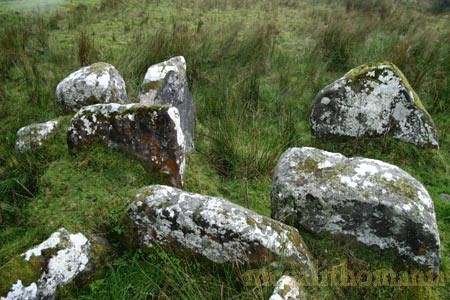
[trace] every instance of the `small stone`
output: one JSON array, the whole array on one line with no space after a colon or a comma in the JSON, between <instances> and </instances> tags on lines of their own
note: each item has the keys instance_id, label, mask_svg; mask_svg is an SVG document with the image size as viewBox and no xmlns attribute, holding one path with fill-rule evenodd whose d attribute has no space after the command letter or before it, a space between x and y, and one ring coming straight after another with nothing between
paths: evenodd
<instances>
[{"instance_id":1,"label":"small stone","mask_svg":"<svg viewBox=\"0 0 450 300\"><path fill-rule=\"evenodd\" d=\"M192 96L189 90L186 73L186 63L184 57L178 56L150 67L147 72L141 86L140 99L140 103L145 104L169 105L177 108L180 114L181 126L185 136L187 150L190 151L194 149L193 136L194 138L195 119L196 111Z\"/></svg>"},{"instance_id":2,"label":"small stone","mask_svg":"<svg viewBox=\"0 0 450 300\"><path fill-rule=\"evenodd\" d=\"M91 145L95 142L101 142L110 147L120 149L129 153L141 160L150 171L158 171L169 176L171 182L174 186L181 187L183 183L186 155L186 145L184 135L181 128L178 110L174 107L138 104L128 104L124 105L113 103L108 104L98 104L84 107L73 117L68 132L68 145L71 152L76 152Z\"/></svg>"},{"instance_id":3,"label":"small stone","mask_svg":"<svg viewBox=\"0 0 450 300\"><path fill-rule=\"evenodd\" d=\"M381 136L389 134L400 140L422 146L439 147L436 129L431 117L422 104L418 96L412 88L403 74L396 66L390 63L380 63L371 65L365 65L355 68L333 83L321 90L315 99L310 120L314 135L321 137L335 136L350 137L358 137Z\"/></svg>"},{"instance_id":4,"label":"small stone","mask_svg":"<svg viewBox=\"0 0 450 300\"><path fill-rule=\"evenodd\" d=\"M54 136L58 128L59 122L58 120L53 120L41 123L32 124L28 126L20 128L17 133L16 145L15 146L17 151L24 152L36 149L40 147L47 141Z\"/></svg>"},{"instance_id":5,"label":"small stone","mask_svg":"<svg viewBox=\"0 0 450 300\"><path fill-rule=\"evenodd\" d=\"M443 193L441 194L440 195L440 199L444 201L450 201L450 195L448 194Z\"/></svg>"},{"instance_id":6,"label":"small stone","mask_svg":"<svg viewBox=\"0 0 450 300\"><path fill-rule=\"evenodd\" d=\"M314 148L304 147L288 149L281 157L275 171L271 195L272 217L287 224L303 228L315 233L327 233L339 236L346 236L368 246L374 246L380 249L394 249L402 256L427 269L438 272L440 260L439 254L440 242L433 202L423 185L403 170L393 165L377 160L358 157L348 158L338 153L333 153Z\"/></svg>"},{"instance_id":7,"label":"small stone","mask_svg":"<svg viewBox=\"0 0 450 300\"><path fill-rule=\"evenodd\" d=\"M310 255L297 230L284 224L258 214L220 198L185 192L168 186L155 185L144 188L138 192L129 209L128 215L136 230L139 244L146 247L152 247L156 245L177 249L184 249L189 252L198 254L216 263L269 263L275 260L286 260L294 264L308 275L314 271Z\"/></svg>"},{"instance_id":8,"label":"small stone","mask_svg":"<svg viewBox=\"0 0 450 300\"><path fill-rule=\"evenodd\" d=\"M302 288L298 284L295 278L285 275L277 281L274 291L269 300L296 300L307 299L306 295Z\"/></svg>"},{"instance_id":9,"label":"small stone","mask_svg":"<svg viewBox=\"0 0 450 300\"><path fill-rule=\"evenodd\" d=\"M7 296L0 299L12 300L33 299L51 299L55 298L58 288L71 282L77 278L82 274L90 270L92 262L91 243L82 233L70 234L66 229L62 228L55 232L45 241L21 255L21 259L26 263L32 264L32 260L39 261L42 265L38 270L40 273L37 281L24 286L20 277L15 284L14 282Z\"/></svg>"},{"instance_id":10,"label":"small stone","mask_svg":"<svg viewBox=\"0 0 450 300\"><path fill-rule=\"evenodd\" d=\"M62 107L64 111L76 111L84 106L100 103L129 103L126 91L125 83L122 77L115 67L107 63L100 62L89 66L81 68L77 71L72 73L58 84L56 91L56 96L58 104Z\"/></svg>"}]
</instances>

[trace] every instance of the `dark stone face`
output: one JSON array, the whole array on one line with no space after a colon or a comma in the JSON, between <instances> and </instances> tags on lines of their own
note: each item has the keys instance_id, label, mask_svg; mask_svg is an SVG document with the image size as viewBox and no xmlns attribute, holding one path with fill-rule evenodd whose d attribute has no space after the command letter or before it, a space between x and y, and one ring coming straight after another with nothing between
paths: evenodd
<instances>
[{"instance_id":1,"label":"dark stone face","mask_svg":"<svg viewBox=\"0 0 450 300\"><path fill-rule=\"evenodd\" d=\"M113 104L101 104L87 107L83 109L73 118L68 133L68 146L71 151L76 152L96 142L101 142L111 147L120 149L129 153L143 161L149 170L160 172L169 176L172 185L181 187L183 183L183 172L185 160L185 149L184 140L179 141L183 135L179 123L179 117L176 121L170 110L176 109L167 107L142 105L138 104L125 105Z\"/></svg>"},{"instance_id":2,"label":"dark stone face","mask_svg":"<svg viewBox=\"0 0 450 300\"><path fill-rule=\"evenodd\" d=\"M173 71L169 71L164 79L162 86L158 91L154 102L157 104L166 104L175 107L179 110L181 123L181 127L185 136L188 151L194 148L193 142L195 123L195 119L196 111L192 96L189 90L188 83L185 75Z\"/></svg>"}]
</instances>

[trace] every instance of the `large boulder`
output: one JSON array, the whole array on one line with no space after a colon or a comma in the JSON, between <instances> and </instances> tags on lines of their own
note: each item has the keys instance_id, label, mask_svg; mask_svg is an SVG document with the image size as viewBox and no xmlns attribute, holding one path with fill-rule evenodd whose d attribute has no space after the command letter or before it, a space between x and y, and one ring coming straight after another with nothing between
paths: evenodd
<instances>
[{"instance_id":1,"label":"large boulder","mask_svg":"<svg viewBox=\"0 0 450 300\"><path fill-rule=\"evenodd\" d=\"M270 300L296 300L307 299L306 293L304 291L299 285L296 279L290 276L284 275L277 282L274 289L273 293L269 299Z\"/></svg>"},{"instance_id":2,"label":"large boulder","mask_svg":"<svg viewBox=\"0 0 450 300\"><path fill-rule=\"evenodd\" d=\"M394 249L402 256L426 268L438 271L440 262L439 253L440 243L433 203L428 193L421 183L399 168L381 161L358 157L348 158L340 154L307 147L289 149L281 157L275 171L271 196L272 217L285 223L317 233L325 233L350 237L364 244L382 249Z\"/></svg>"},{"instance_id":3,"label":"large boulder","mask_svg":"<svg viewBox=\"0 0 450 300\"><path fill-rule=\"evenodd\" d=\"M207 258L215 263L264 263L276 260L283 260L298 267L307 274L311 274L313 270L312 262L307 248L296 229L219 198L190 193L181 190L166 186L155 185L144 188L139 191L129 209L129 216L140 244L147 247L158 245L173 249L180 248Z\"/></svg>"},{"instance_id":4,"label":"large boulder","mask_svg":"<svg viewBox=\"0 0 450 300\"><path fill-rule=\"evenodd\" d=\"M48 239L8 262L0 273L0 295L6 295L0 299L10 300L35 299L52 299L56 297L58 288L68 284L76 280L82 280L83 276L87 276L94 271L97 260L95 256L100 254L104 255L106 252L98 252L98 249L106 249L103 244L97 244L97 241L89 241L87 237L81 233L73 234L62 228L50 235Z\"/></svg>"},{"instance_id":5,"label":"large boulder","mask_svg":"<svg viewBox=\"0 0 450 300\"><path fill-rule=\"evenodd\" d=\"M186 146L183 132L180 126L180 117L176 108L165 106L155 106L139 104L128 104L124 105L111 103L112 104L98 104L82 108L72 119L68 132L68 147L74 153L96 142L101 142L110 147L121 149L133 155L144 162L150 171L158 171L169 176L171 184L181 187L183 182L186 154Z\"/></svg>"},{"instance_id":6,"label":"large boulder","mask_svg":"<svg viewBox=\"0 0 450 300\"><path fill-rule=\"evenodd\" d=\"M37 123L26 126L19 129L17 133L16 144L15 146L17 151L24 152L36 149L42 146L43 144L54 136L58 128L59 122L58 120L53 120L42 123Z\"/></svg>"},{"instance_id":7,"label":"large boulder","mask_svg":"<svg viewBox=\"0 0 450 300\"><path fill-rule=\"evenodd\" d=\"M100 103L129 103L124 80L115 67L107 63L99 62L80 69L72 73L60 82L56 89L56 97L58 102L64 111L76 111L84 106Z\"/></svg>"},{"instance_id":8,"label":"large boulder","mask_svg":"<svg viewBox=\"0 0 450 300\"><path fill-rule=\"evenodd\" d=\"M319 137L337 136L350 137L379 136L390 134L400 140L422 146L438 147L438 143L436 131L433 121L403 74L396 66L390 63L381 63L370 65L363 65L352 70L336 81L322 89L315 98L310 120L314 134Z\"/></svg>"},{"instance_id":9,"label":"large boulder","mask_svg":"<svg viewBox=\"0 0 450 300\"><path fill-rule=\"evenodd\" d=\"M184 133L188 152L194 148L193 142L196 111L192 96L189 90L186 74L186 63L184 57L179 56L149 67L141 86L140 99L140 103L147 104L169 105L177 108L180 114L181 126Z\"/></svg>"}]
</instances>

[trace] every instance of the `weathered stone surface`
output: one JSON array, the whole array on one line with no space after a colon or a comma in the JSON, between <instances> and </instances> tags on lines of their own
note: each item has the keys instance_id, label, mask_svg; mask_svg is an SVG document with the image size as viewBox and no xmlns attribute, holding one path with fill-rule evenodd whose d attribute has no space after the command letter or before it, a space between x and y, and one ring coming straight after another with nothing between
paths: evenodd
<instances>
[{"instance_id":1,"label":"weathered stone surface","mask_svg":"<svg viewBox=\"0 0 450 300\"><path fill-rule=\"evenodd\" d=\"M441 194L440 195L440 199L444 201L450 201L450 195L448 194L443 193Z\"/></svg>"},{"instance_id":2,"label":"weathered stone surface","mask_svg":"<svg viewBox=\"0 0 450 300\"><path fill-rule=\"evenodd\" d=\"M297 265L308 274L312 273L313 267L309 253L298 232L295 228L286 225L219 198L190 193L167 186L156 185L144 188L139 191L129 209L129 216L135 227L140 244L151 248L156 244L176 249L180 247L205 257L216 263L234 262L241 263L260 263L284 259Z\"/></svg>"},{"instance_id":3,"label":"weathered stone surface","mask_svg":"<svg viewBox=\"0 0 450 300\"><path fill-rule=\"evenodd\" d=\"M54 136L59 124L59 120L52 120L47 122L41 123L32 124L28 126L20 128L17 133L16 145L15 146L17 151L24 152L38 148L44 144L48 140Z\"/></svg>"},{"instance_id":4,"label":"weathered stone surface","mask_svg":"<svg viewBox=\"0 0 450 300\"><path fill-rule=\"evenodd\" d=\"M193 142L195 122L195 117L196 111L192 96L189 90L186 74L186 63L184 57L178 56L150 67L146 74L141 87L140 98L140 103L147 104L161 104L173 106L179 110L181 123L181 127L184 133L188 152L194 148Z\"/></svg>"},{"instance_id":5,"label":"weathered stone surface","mask_svg":"<svg viewBox=\"0 0 450 300\"><path fill-rule=\"evenodd\" d=\"M172 184L176 186L182 186L184 173L186 154L186 148L183 131L180 126L180 118L176 107L146 105L140 104L128 104L124 105L111 103L112 104L98 104L82 108L73 118L68 133L68 145L70 150L75 152L96 142L101 142L110 147L117 148L130 153L144 162L149 169L159 171L169 176Z\"/></svg>"},{"instance_id":6,"label":"weathered stone surface","mask_svg":"<svg viewBox=\"0 0 450 300\"><path fill-rule=\"evenodd\" d=\"M67 284L73 281L83 273L92 269L92 246L90 241L81 233L73 234L69 233L66 229L62 228L55 232L46 240L40 244L22 254L20 259L26 264L32 265L36 273L36 281L25 284L22 278L17 278L17 281L11 285L11 289L3 299L11 300L34 299L53 299L56 295L58 288ZM8 270L15 273L18 270Z\"/></svg>"},{"instance_id":7,"label":"weathered stone surface","mask_svg":"<svg viewBox=\"0 0 450 300\"><path fill-rule=\"evenodd\" d=\"M336 136L352 137L375 136L390 134L400 140L422 146L438 147L438 143L436 131L433 121L416 94L400 70L394 65L390 63L381 63L372 65L364 65L352 70L336 81L326 87L316 96L310 120L314 134L319 137Z\"/></svg>"},{"instance_id":8,"label":"weathered stone surface","mask_svg":"<svg viewBox=\"0 0 450 300\"><path fill-rule=\"evenodd\" d=\"M302 288L298 284L294 277L283 275L277 282L274 291L269 300L294 300L307 299L306 295Z\"/></svg>"},{"instance_id":9,"label":"weathered stone surface","mask_svg":"<svg viewBox=\"0 0 450 300\"><path fill-rule=\"evenodd\" d=\"M424 186L400 168L381 161L357 157L348 158L340 154L307 147L290 149L283 154L275 170L271 197L272 217L285 223L317 233L324 232L351 237L364 244L376 246L382 249L395 249L400 255L435 271L439 269L439 253L440 243L433 202Z\"/></svg>"},{"instance_id":10,"label":"weathered stone surface","mask_svg":"<svg viewBox=\"0 0 450 300\"><path fill-rule=\"evenodd\" d=\"M58 84L56 91L57 101L65 111L76 111L84 106L100 103L129 103L124 80L115 67L106 63L100 62L80 69L72 73Z\"/></svg>"}]
</instances>

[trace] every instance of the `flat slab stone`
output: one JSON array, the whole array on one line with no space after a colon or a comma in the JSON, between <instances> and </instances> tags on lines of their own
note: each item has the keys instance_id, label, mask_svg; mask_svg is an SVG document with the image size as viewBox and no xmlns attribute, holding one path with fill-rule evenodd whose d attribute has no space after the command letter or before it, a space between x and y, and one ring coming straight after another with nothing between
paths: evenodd
<instances>
[{"instance_id":1,"label":"flat slab stone","mask_svg":"<svg viewBox=\"0 0 450 300\"><path fill-rule=\"evenodd\" d=\"M351 70L341 78L321 90L315 98L310 120L314 135L321 137L335 136L340 137L357 137L391 135L400 140L422 146L439 147L436 129L431 117L424 107L419 98L401 71L394 65L390 63L378 63L380 64L364 65Z\"/></svg>"},{"instance_id":2,"label":"flat slab stone","mask_svg":"<svg viewBox=\"0 0 450 300\"><path fill-rule=\"evenodd\" d=\"M314 148L304 147L288 149L281 157L275 170L271 195L272 217L285 223L317 233L323 232L352 238L366 245L375 246L381 249L394 249L402 256L426 268L438 271L440 259L439 255L440 243L433 202L423 185L403 170L393 165L377 160L358 157L348 158L338 153L333 153Z\"/></svg>"},{"instance_id":3,"label":"flat slab stone","mask_svg":"<svg viewBox=\"0 0 450 300\"><path fill-rule=\"evenodd\" d=\"M178 110L174 107L145 105L136 103L123 105L114 103L108 104L98 104L82 108L72 119L68 132L68 146L71 151L76 152L91 145L96 142L100 142L110 147L120 149L131 154L143 162L150 171L160 172L169 176L171 184L181 187L183 183L186 155L186 146L183 132L181 128Z\"/></svg>"},{"instance_id":4,"label":"flat slab stone","mask_svg":"<svg viewBox=\"0 0 450 300\"><path fill-rule=\"evenodd\" d=\"M53 120L42 123L37 123L26 126L19 129L17 133L16 144L15 146L17 151L24 152L36 149L42 146L43 144L54 136L58 128L59 122L58 120Z\"/></svg>"},{"instance_id":5,"label":"flat slab stone","mask_svg":"<svg viewBox=\"0 0 450 300\"><path fill-rule=\"evenodd\" d=\"M115 67L107 63L99 62L80 69L72 73L61 81L56 88L56 95L57 101L64 111L78 111L81 107L101 103L129 103L126 91L125 83L122 77Z\"/></svg>"},{"instance_id":6,"label":"flat slab stone","mask_svg":"<svg viewBox=\"0 0 450 300\"><path fill-rule=\"evenodd\" d=\"M136 229L139 242L142 246L149 247L156 245L188 251L201 255L216 263L263 263L278 260L286 260L298 265L300 269L308 273L312 272L313 268L310 255L297 230L291 227L234 204L224 199L185 192L168 186L155 185L144 188L139 191L129 209L129 217Z\"/></svg>"}]
</instances>

